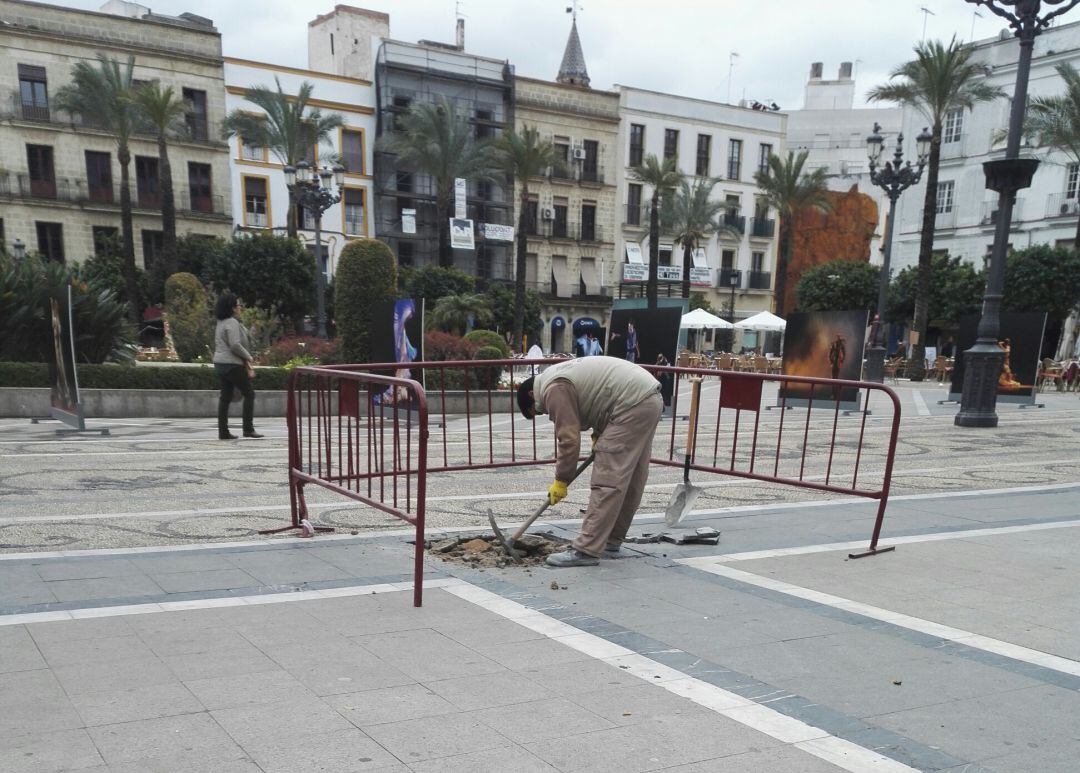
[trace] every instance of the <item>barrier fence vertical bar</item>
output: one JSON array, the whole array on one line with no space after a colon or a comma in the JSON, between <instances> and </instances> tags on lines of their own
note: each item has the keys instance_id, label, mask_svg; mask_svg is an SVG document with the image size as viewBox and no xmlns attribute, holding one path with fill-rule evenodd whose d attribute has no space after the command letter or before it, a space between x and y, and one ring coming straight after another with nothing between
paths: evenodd
<instances>
[{"instance_id":1,"label":"barrier fence vertical bar","mask_svg":"<svg viewBox=\"0 0 1080 773\"><path fill-rule=\"evenodd\" d=\"M861 460L863 441L865 433L866 421L869 411L863 410L862 415L856 461L854 466L852 482L852 489L856 488L857 484L857 478ZM899 418L899 409L894 397L894 418L897 422ZM887 476L891 474L891 463L892 453L887 453L888 460L887 461L888 471ZM866 407L868 407L870 390L868 388L867 395ZM885 481L888 482L888 476Z\"/></svg>"},{"instance_id":2,"label":"barrier fence vertical bar","mask_svg":"<svg viewBox=\"0 0 1080 773\"><path fill-rule=\"evenodd\" d=\"M426 395L423 389L417 386L412 388L415 394L420 422L417 467L418 472L417 485L417 506L415 518L416 528L414 559L414 606L418 607L422 605L423 580L423 559L426 511L426 486L427 452L429 434Z\"/></svg>"},{"instance_id":3,"label":"barrier fence vertical bar","mask_svg":"<svg viewBox=\"0 0 1080 773\"><path fill-rule=\"evenodd\" d=\"M448 431L448 424L446 416L446 370L445 366L440 366L440 392L441 420L443 448L443 466L449 466L448 455L447 441Z\"/></svg>"},{"instance_id":4,"label":"barrier fence vertical bar","mask_svg":"<svg viewBox=\"0 0 1080 773\"><path fill-rule=\"evenodd\" d=\"M761 416L761 395L764 390L758 389L759 403L755 412L755 418L751 454L749 468L749 472L753 473L756 461L756 450L758 437L760 414Z\"/></svg>"},{"instance_id":5,"label":"barrier fence vertical bar","mask_svg":"<svg viewBox=\"0 0 1080 773\"><path fill-rule=\"evenodd\" d=\"M674 381L672 391L672 406L671 427L669 443L669 459L673 459L675 454L676 418L678 414L679 396L680 388L681 372L677 371L674 374Z\"/></svg>"},{"instance_id":6,"label":"barrier fence vertical bar","mask_svg":"<svg viewBox=\"0 0 1080 773\"><path fill-rule=\"evenodd\" d=\"M734 427L732 435L733 435L731 457L729 465L729 469L735 470L735 465L739 427L739 425L741 414L741 407L737 407L735 410Z\"/></svg>"},{"instance_id":7,"label":"barrier fence vertical bar","mask_svg":"<svg viewBox=\"0 0 1080 773\"><path fill-rule=\"evenodd\" d=\"M878 545L885 509L887 505L891 484L891 480L900 421L900 406L898 398L891 390L884 390L893 403L893 416L889 442L886 452L886 462L878 509L872 534L869 549L862 553L849 554L849 558L858 558L895 550L895 546L890 546L878 549ZM865 428L866 415L869 411L863 411L863 432ZM861 430L859 447L861 453L862 439Z\"/></svg>"},{"instance_id":8,"label":"barrier fence vertical bar","mask_svg":"<svg viewBox=\"0 0 1080 773\"><path fill-rule=\"evenodd\" d=\"M399 469L401 452L400 445L400 416L398 402L395 398L393 405L393 475L392 479L393 489L393 502L396 510L398 506L398 495Z\"/></svg>"},{"instance_id":9,"label":"barrier fence vertical bar","mask_svg":"<svg viewBox=\"0 0 1080 773\"><path fill-rule=\"evenodd\" d=\"M511 462L516 461L516 413L515 402L517 387L514 367L511 363L510 370L510 389L508 394L511 438Z\"/></svg>"},{"instance_id":10,"label":"barrier fence vertical bar","mask_svg":"<svg viewBox=\"0 0 1080 773\"><path fill-rule=\"evenodd\" d=\"M305 419L305 423L307 431L307 450L308 454L306 471L309 475L314 471L314 465L312 459L312 435L311 418L312 414L311 405L311 381L312 377L310 375L305 381L305 391L307 402L307 413Z\"/></svg>"},{"instance_id":11,"label":"barrier fence vertical bar","mask_svg":"<svg viewBox=\"0 0 1080 773\"><path fill-rule=\"evenodd\" d=\"M718 455L718 447L721 419L723 403L722 402L723 386L721 380L721 387L718 392L717 405L717 409L716 430L714 434L714 445L712 461L712 465L715 467L717 463Z\"/></svg>"},{"instance_id":12,"label":"barrier fence vertical bar","mask_svg":"<svg viewBox=\"0 0 1080 773\"><path fill-rule=\"evenodd\" d=\"M293 526L298 526L300 522L296 489L299 484L295 477L294 472L299 468L299 443L297 437L297 413L295 405L296 393L296 382L298 374L294 371L290 373L287 382L287 406L288 442L290 510Z\"/></svg>"},{"instance_id":13,"label":"barrier fence vertical bar","mask_svg":"<svg viewBox=\"0 0 1080 773\"><path fill-rule=\"evenodd\" d=\"M780 418L778 430L776 450L773 477L778 477L779 460L781 453L783 427L787 408L786 404L787 398L787 394L783 387L784 381L780 381L780 398L781 402L780 409Z\"/></svg>"},{"instance_id":14,"label":"barrier fence vertical bar","mask_svg":"<svg viewBox=\"0 0 1080 773\"><path fill-rule=\"evenodd\" d=\"M826 474L825 479L826 484L830 483L832 463L835 449L836 437L836 433L840 411L840 390L836 388L835 393L834 416Z\"/></svg>"},{"instance_id":15,"label":"barrier fence vertical bar","mask_svg":"<svg viewBox=\"0 0 1080 773\"><path fill-rule=\"evenodd\" d=\"M492 402L492 390L491 379L493 366L487 366L487 393L488 415L489 449L489 463L494 463L493 419Z\"/></svg>"},{"instance_id":16,"label":"barrier fence vertical bar","mask_svg":"<svg viewBox=\"0 0 1080 773\"><path fill-rule=\"evenodd\" d=\"M813 397L813 389L812 385L808 396L807 407L807 411L802 448L799 478L801 482L804 478L804 473L806 461L806 454L808 442L808 435L812 411Z\"/></svg>"},{"instance_id":17,"label":"barrier fence vertical bar","mask_svg":"<svg viewBox=\"0 0 1080 773\"><path fill-rule=\"evenodd\" d=\"M461 367L464 380L466 419L467 453L467 458L469 467L473 464L472 451L472 438L470 380L467 367Z\"/></svg>"}]
</instances>

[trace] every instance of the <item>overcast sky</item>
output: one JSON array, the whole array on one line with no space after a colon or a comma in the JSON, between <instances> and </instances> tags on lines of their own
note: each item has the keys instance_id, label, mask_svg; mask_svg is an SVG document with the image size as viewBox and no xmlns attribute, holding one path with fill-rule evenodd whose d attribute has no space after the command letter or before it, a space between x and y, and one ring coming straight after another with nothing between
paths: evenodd
<instances>
[{"instance_id":1,"label":"overcast sky","mask_svg":"<svg viewBox=\"0 0 1080 773\"><path fill-rule=\"evenodd\" d=\"M777 103L784 109L800 109L811 62L823 61L825 78L835 77L841 60L856 62L857 107L869 89L886 80L892 67L910 58L912 46L926 34L926 38L969 38L981 39L996 35L1005 25L987 9L959 0L704 0L580 0L578 26L593 88L608 88L615 83L719 101L746 99ZM466 48L470 53L511 61L519 75L551 79L556 76L571 24L564 0L461 0L457 5L466 20ZM175 15L187 11L211 18L222 34L225 55L300 67L307 65L306 25L316 14L332 10L334 0L322 3L285 0L147 0L153 12ZM413 42L422 39L453 41L456 0L371 0L353 4L390 14L392 37ZM96 10L104 0L68 0L57 4ZM730 52L737 52L729 89ZM1065 16L1065 21L1080 20L1080 10Z\"/></svg>"}]
</instances>

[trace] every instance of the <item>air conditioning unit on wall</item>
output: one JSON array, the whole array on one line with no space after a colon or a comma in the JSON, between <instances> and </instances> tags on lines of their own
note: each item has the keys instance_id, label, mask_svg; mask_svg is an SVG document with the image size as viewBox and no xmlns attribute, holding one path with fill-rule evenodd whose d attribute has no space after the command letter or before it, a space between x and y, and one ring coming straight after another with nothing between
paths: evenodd
<instances>
[{"instance_id":1,"label":"air conditioning unit on wall","mask_svg":"<svg viewBox=\"0 0 1080 773\"><path fill-rule=\"evenodd\" d=\"M586 156L586 151L582 148L573 148L573 158L576 160L585 160Z\"/></svg>"},{"instance_id":2,"label":"air conditioning unit on wall","mask_svg":"<svg viewBox=\"0 0 1080 773\"><path fill-rule=\"evenodd\" d=\"M542 219L547 220L554 220L554 213L553 209L549 208L544 208L542 211Z\"/></svg>"}]
</instances>

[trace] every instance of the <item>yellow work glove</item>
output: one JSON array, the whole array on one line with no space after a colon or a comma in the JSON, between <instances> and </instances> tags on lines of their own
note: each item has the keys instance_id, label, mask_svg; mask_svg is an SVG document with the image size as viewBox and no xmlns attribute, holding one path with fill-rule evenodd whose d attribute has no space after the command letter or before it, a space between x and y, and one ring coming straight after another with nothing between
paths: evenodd
<instances>
[{"instance_id":1,"label":"yellow work glove","mask_svg":"<svg viewBox=\"0 0 1080 773\"><path fill-rule=\"evenodd\" d=\"M548 493L550 505L555 505L567 496L568 490L568 484L560 480L556 479L550 487Z\"/></svg>"}]
</instances>

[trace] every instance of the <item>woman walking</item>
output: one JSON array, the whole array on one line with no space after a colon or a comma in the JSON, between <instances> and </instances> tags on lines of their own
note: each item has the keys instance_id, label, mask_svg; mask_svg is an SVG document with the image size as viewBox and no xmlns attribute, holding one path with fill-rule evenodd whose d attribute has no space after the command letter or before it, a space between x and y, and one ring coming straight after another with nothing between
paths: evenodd
<instances>
[{"instance_id":1,"label":"woman walking","mask_svg":"<svg viewBox=\"0 0 1080 773\"><path fill-rule=\"evenodd\" d=\"M218 431L220 440L232 440L238 438L228 430L228 410L236 389L243 395L242 419L243 435L249 438L260 438L264 436L255 431L253 424L254 392L251 381L254 377L252 357L247 348L249 344L247 331L237 318L241 305L235 293L225 292L219 298L214 309L217 320L215 339L214 366L221 383L221 389L218 407Z\"/></svg>"}]
</instances>

